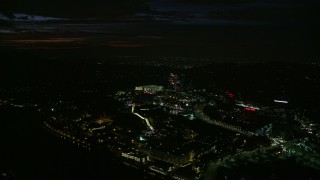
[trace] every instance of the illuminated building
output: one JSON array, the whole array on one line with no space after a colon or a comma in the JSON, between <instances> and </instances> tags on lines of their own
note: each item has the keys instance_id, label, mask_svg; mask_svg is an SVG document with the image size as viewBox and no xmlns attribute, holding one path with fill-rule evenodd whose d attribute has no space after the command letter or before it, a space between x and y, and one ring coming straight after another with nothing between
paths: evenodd
<instances>
[{"instance_id":1,"label":"illuminated building","mask_svg":"<svg viewBox=\"0 0 320 180\"><path fill-rule=\"evenodd\" d=\"M170 73L169 80L169 84L171 88L177 91L183 90L182 89L182 84L181 77L179 75L172 73Z\"/></svg>"},{"instance_id":2,"label":"illuminated building","mask_svg":"<svg viewBox=\"0 0 320 180\"><path fill-rule=\"evenodd\" d=\"M170 163L177 165L184 165L189 163L192 161L194 161L194 153L192 150L188 151L188 150L183 154L178 155L156 149L152 148L154 149L143 148L145 149L141 149L142 152L150 157L151 159L156 160L162 161Z\"/></svg>"},{"instance_id":3,"label":"illuminated building","mask_svg":"<svg viewBox=\"0 0 320 180\"><path fill-rule=\"evenodd\" d=\"M156 92L161 91L163 90L163 86L151 85L147 85L145 86L139 86L135 87L135 90L138 91L145 91Z\"/></svg>"},{"instance_id":4,"label":"illuminated building","mask_svg":"<svg viewBox=\"0 0 320 180\"><path fill-rule=\"evenodd\" d=\"M145 156L141 155L131 152L129 153L121 153L121 156L127 158L127 159L131 159L137 162L141 163L145 163L149 161L150 161L150 160L149 156Z\"/></svg>"}]
</instances>

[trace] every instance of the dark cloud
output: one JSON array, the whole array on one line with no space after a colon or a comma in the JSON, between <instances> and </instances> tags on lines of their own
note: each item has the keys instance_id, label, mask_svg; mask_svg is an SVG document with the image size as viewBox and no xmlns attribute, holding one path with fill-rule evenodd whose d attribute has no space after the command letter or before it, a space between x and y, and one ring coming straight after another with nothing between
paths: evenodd
<instances>
[{"instance_id":1,"label":"dark cloud","mask_svg":"<svg viewBox=\"0 0 320 180\"><path fill-rule=\"evenodd\" d=\"M129 14L138 10L142 10L147 8L145 4L145 0L86 0L88 1L80 0L19 0L0 0L0 11L7 13L19 12L46 15L68 17L97 17L101 16L103 17L116 16L120 15Z\"/></svg>"},{"instance_id":2,"label":"dark cloud","mask_svg":"<svg viewBox=\"0 0 320 180\"><path fill-rule=\"evenodd\" d=\"M55 17L78 18L107 18L119 20L146 22L164 22L180 24L204 24L224 26L226 25L263 26L290 26L294 28L299 27L304 27L310 29L320 29L320 24L318 20L320 17L320 0L284 0L86 0L26 0L0 0L0 12L9 18L13 18L13 13L20 13ZM125 18L115 18L126 16Z\"/></svg>"}]
</instances>

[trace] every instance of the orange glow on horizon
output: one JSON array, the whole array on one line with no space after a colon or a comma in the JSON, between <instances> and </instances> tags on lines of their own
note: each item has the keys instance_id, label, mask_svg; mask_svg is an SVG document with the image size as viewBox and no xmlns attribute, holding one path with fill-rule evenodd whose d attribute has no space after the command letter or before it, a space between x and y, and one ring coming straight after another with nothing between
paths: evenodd
<instances>
[{"instance_id":1,"label":"orange glow on horizon","mask_svg":"<svg viewBox=\"0 0 320 180\"><path fill-rule=\"evenodd\" d=\"M7 40L2 42L6 43L10 43L8 44L14 43L29 44L46 43L62 43L79 42L84 40L81 38L50 38L48 39L31 39L15 40Z\"/></svg>"}]
</instances>

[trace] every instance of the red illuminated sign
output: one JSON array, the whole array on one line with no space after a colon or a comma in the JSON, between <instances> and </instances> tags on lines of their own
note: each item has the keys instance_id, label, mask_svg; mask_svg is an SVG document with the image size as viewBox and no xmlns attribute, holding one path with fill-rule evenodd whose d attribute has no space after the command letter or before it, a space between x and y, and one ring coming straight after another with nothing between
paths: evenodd
<instances>
[{"instance_id":1,"label":"red illuminated sign","mask_svg":"<svg viewBox=\"0 0 320 180\"><path fill-rule=\"evenodd\" d=\"M254 111L252 112L256 111L256 109L248 107L246 107L245 110L250 111Z\"/></svg>"}]
</instances>

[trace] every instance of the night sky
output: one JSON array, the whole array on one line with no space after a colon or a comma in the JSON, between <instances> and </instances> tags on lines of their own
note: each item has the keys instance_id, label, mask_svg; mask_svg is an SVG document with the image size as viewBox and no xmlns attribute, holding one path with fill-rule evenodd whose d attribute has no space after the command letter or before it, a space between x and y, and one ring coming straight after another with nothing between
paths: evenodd
<instances>
[{"instance_id":1,"label":"night sky","mask_svg":"<svg viewBox=\"0 0 320 180\"><path fill-rule=\"evenodd\" d=\"M106 1L98 0L87 1L73 0L51 0L47 1L37 0L0 0L0 15L0 46L2 50L12 49L84 49L93 54L94 51L118 52L122 54L131 54L144 55L149 53L156 55L181 55L214 56L227 57L231 56L240 57L288 57L306 57L315 58L319 57L320 27L320 0L243 0L239 1L231 0L141 0L110 0Z\"/></svg>"},{"instance_id":2,"label":"night sky","mask_svg":"<svg viewBox=\"0 0 320 180\"><path fill-rule=\"evenodd\" d=\"M37 0L0 0L0 11L7 13L23 12L28 13L66 17L108 17L108 15L118 15L131 14L135 12L160 11L174 12L178 14L182 12L200 12L209 11L212 16L217 15L223 15L223 13L217 13L219 12L223 12L227 14L232 11L238 12L244 9L251 11L255 10L259 15L264 14L266 18L271 18L275 15L273 11L281 10L283 12L277 15L292 17L303 16L310 15L316 15L311 11L319 9L319 0L133 0L92 0L88 1L80 0L49 0L45 1ZM232 12L229 16L232 16ZM302 12L306 13L303 15Z\"/></svg>"}]
</instances>

